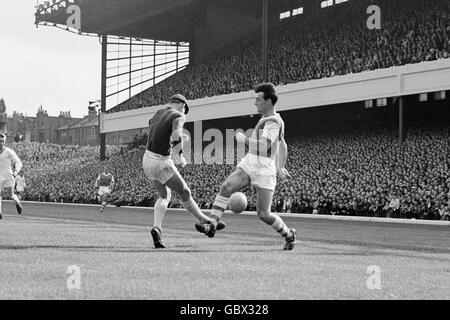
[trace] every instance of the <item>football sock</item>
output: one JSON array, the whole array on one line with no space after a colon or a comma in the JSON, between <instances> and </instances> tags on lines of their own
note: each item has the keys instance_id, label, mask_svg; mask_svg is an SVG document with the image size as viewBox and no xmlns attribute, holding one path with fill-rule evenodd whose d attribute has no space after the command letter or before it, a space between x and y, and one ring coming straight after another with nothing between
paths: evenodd
<instances>
[{"instance_id":1,"label":"football sock","mask_svg":"<svg viewBox=\"0 0 450 320\"><path fill-rule=\"evenodd\" d=\"M285 238L288 238L292 236L292 235L289 229L282 219L278 215L272 214L275 218L275 222L271 225L272 228Z\"/></svg>"},{"instance_id":2,"label":"football sock","mask_svg":"<svg viewBox=\"0 0 450 320\"><path fill-rule=\"evenodd\" d=\"M20 201L16 194L12 194L12 198L15 203L16 204L20 205Z\"/></svg>"},{"instance_id":3,"label":"football sock","mask_svg":"<svg viewBox=\"0 0 450 320\"><path fill-rule=\"evenodd\" d=\"M192 197L186 202L182 202L183 207L191 213L198 219L203 222L209 221L212 219L210 219L205 215L204 215L195 202Z\"/></svg>"},{"instance_id":4,"label":"football sock","mask_svg":"<svg viewBox=\"0 0 450 320\"><path fill-rule=\"evenodd\" d=\"M211 213L211 217L214 218L215 221L218 221L222 216L224 212L227 208L228 206L228 202L229 198L222 196L219 194L218 194L215 199Z\"/></svg>"},{"instance_id":5,"label":"football sock","mask_svg":"<svg viewBox=\"0 0 450 320\"><path fill-rule=\"evenodd\" d=\"M169 202L169 200L164 198L159 198L156 202L154 208L154 227L158 227L161 231L162 229L162 222L168 206Z\"/></svg>"}]
</instances>

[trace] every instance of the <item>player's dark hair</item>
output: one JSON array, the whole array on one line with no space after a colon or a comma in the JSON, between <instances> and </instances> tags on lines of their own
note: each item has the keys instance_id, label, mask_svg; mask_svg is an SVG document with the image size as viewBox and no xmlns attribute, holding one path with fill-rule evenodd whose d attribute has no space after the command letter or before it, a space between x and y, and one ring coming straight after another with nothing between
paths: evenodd
<instances>
[{"instance_id":1,"label":"player's dark hair","mask_svg":"<svg viewBox=\"0 0 450 320\"><path fill-rule=\"evenodd\" d=\"M274 85L271 83L263 83L258 85L257 85L255 89L255 93L263 92L264 94L263 99L264 97L264 100L270 99L274 107L278 100L278 96Z\"/></svg>"}]
</instances>

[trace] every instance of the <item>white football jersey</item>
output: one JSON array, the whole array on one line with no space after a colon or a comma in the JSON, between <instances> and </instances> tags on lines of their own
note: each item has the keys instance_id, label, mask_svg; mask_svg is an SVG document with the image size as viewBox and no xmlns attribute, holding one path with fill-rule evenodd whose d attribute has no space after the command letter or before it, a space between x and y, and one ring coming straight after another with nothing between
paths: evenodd
<instances>
[{"instance_id":1,"label":"white football jersey","mask_svg":"<svg viewBox=\"0 0 450 320\"><path fill-rule=\"evenodd\" d=\"M17 176L15 180L17 188L22 190L25 189L26 185L25 178L20 176Z\"/></svg>"},{"instance_id":2,"label":"white football jersey","mask_svg":"<svg viewBox=\"0 0 450 320\"><path fill-rule=\"evenodd\" d=\"M280 141L284 136L284 122L281 117L277 112L274 116L266 117L259 120L255 128L252 133L251 138L254 141L258 141L262 138L266 138L268 140L273 144L269 145L265 145L264 143L259 143L255 145L250 144L249 149L249 153L259 156L263 156L275 160L279 149Z\"/></svg>"},{"instance_id":3,"label":"white football jersey","mask_svg":"<svg viewBox=\"0 0 450 320\"><path fill-rule=\"evenodd\" d=\"M15 152L11 149L7 147L4 147L3 151L0 152L0 180L5 180L12 179L13 175L12 167L12 163L16 164L15 165L15 171L18 172L20 171L22 167L22 163L21 161Z\"/></svg>"}]
</instances>

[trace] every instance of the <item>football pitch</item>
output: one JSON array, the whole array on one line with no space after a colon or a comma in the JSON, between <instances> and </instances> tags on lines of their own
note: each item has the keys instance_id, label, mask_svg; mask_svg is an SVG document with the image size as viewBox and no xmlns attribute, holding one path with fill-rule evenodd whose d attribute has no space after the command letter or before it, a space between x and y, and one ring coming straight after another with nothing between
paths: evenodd
<instances>
[{"instance_id":1,"label":"football pitch","mask_svg":"<svg viewBox=\"0 0 450 320\"><path fill-rule=\"evenodd\" d=\"M163 235L167 249L154 249L149 230L153 220L152 209L109 207L101 214L97 207L50 204L24 203L24 213L18 216L12 203L3 201L3 218L0 222L0 299L176 299L199 300L332 299L447 299L450 291L450 226L386 223L363 221L346 221L297 217L283 217L289 226L297 229L298 241L293 251L283 251L284 240L255 216L226 214L227 228L211 239L197 232L194 227L195 218L186 212L169 209L165 216Z\"/></svg>"}]
</instances>

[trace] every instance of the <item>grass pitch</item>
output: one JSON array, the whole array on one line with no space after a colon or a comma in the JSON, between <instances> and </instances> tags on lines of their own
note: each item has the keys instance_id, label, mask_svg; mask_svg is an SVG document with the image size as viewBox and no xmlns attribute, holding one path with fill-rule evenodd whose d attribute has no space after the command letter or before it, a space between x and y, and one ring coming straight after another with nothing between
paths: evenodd
<instances>
[{"instance_id":1,"label":"grass pitch","mask_svg":"<svg viewBox=\"0 0 450 320\"><path fill-rule=\"evenodd\" d=\"M247 300L268 299L443 299L450 290L450 269L449 226L429 226L284 217L288 225L297 229L298 241L294 251L283 251L284 240L255 216L225 214L226 228L211 239L194 231L195 218L186 212L168 210L163 226L163 236L168 249L154 250L149 230L153 220L152 209L107 208L103 214L98 211L98 207L24 203L24 215L17 215L12 203L3 202L4 217L0 222L0 299L186 299L190 300L219 299ZM380 271L380 288L370 287L370 266L378 266ZM79 288L69 289L73 274L69 266L79 267Z\"/></svg>"}]
</instances>

